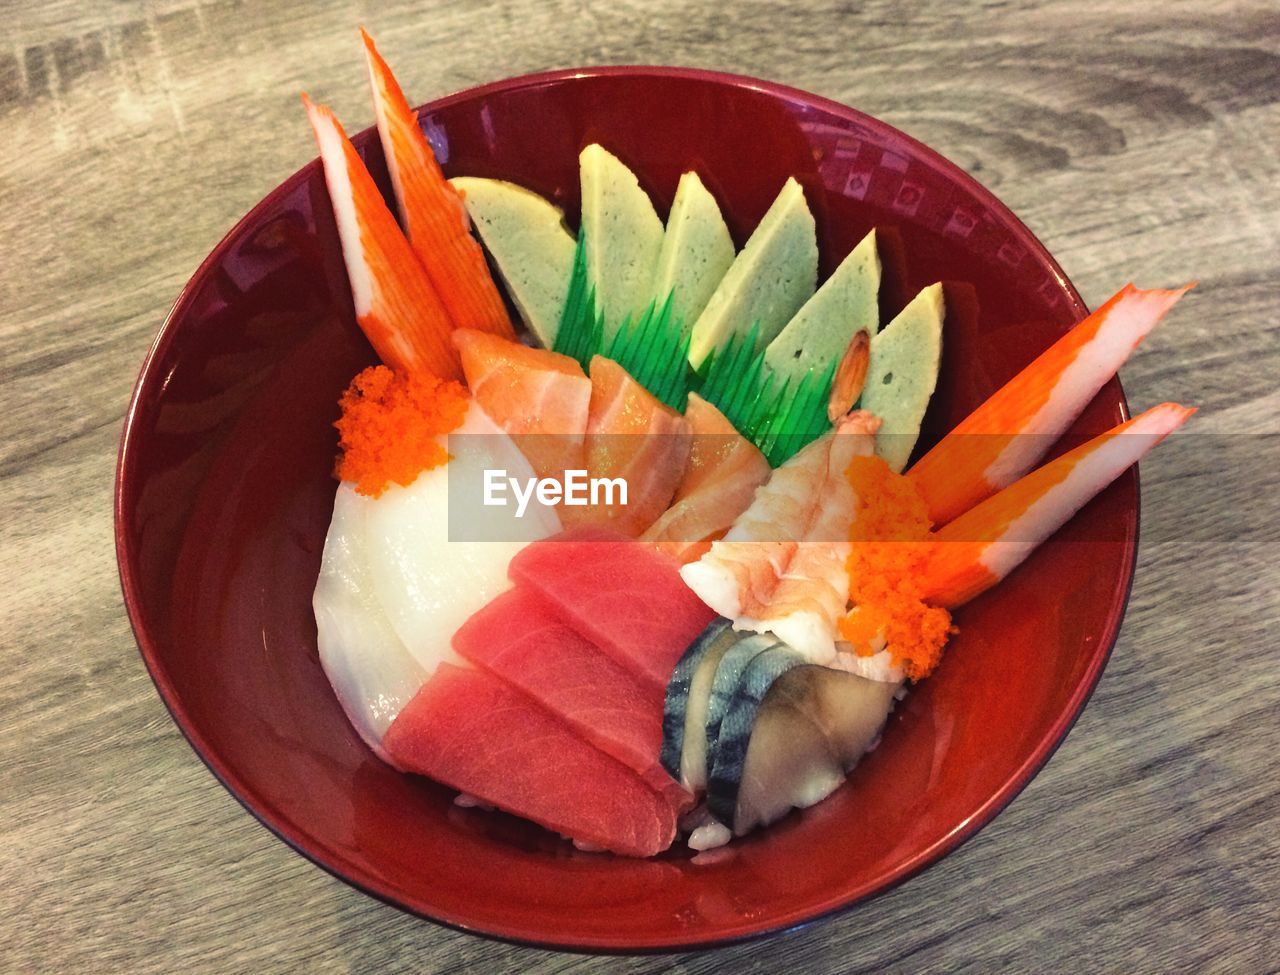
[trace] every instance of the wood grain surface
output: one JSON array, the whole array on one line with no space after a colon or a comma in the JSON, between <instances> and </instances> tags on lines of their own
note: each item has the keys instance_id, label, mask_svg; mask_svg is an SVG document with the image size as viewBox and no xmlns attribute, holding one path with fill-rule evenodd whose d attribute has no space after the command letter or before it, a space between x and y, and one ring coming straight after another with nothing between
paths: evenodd
<instances>
[{"instance_id":1,"label":"wood grain surface","mask_svg":"<svg viewBox=\"0 0 1280 975\"><path fill-rule=\"evenodd\" d=\"M440 972L1267 971L1280 970L1280 504L1280 299L1280 10L1274 2L1078 0L1030 3L774 2L513 0L422 4L8 0L0 14L0 520L0 972ZM227 228L269 189L315 155L296 97L304 86L358 128L370 120L354 25L367 24L417 100L506 75L584 63L682 63L754 74L825 94L888 120L960 163L1001 196L1051 249L1092 306L1130 279L1152 287L1198 278L1201 285L1123 373L1135 407L1175 398L1200 405L1193 432L1143 463L1145 538L1128 620L1100 688L1064 746L1020 798L966 847L892 893L834 920L756 944L701 954L610 960L529 950L453 933L370 900L302 860L257 824L207 772L170 721L138 657L121 602L112 547L111 484L121 419L141 358L178 289Z\"/></svg>"}]
</instances>

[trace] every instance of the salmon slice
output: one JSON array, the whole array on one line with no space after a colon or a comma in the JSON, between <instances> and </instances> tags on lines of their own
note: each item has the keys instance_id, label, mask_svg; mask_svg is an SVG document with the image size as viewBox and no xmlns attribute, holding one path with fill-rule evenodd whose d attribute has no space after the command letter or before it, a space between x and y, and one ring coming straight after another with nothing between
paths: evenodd
<instances>
[{"instance_id":1,"label":"salmon slice","mask_svg":"<svg viewBox=\"0 0 1280 975\"><path fill-rule=\"evenodd\" d=\"M1192 285L1174 290L1139 290L1130 284L1074 327L986 401L914 465L908 474L926 501L933 525L942 526L1031 470L1154 327Z\"/></svg>"},{"instance_id":2,"label":"salmon slice","mask_svg":"<svg viewBox=\"0 0 1280 975\"><path fill-rule=\"evenodd\" d=\"M526 546L512 559L508 571L513 581L544 599L564 621L613 660L664 693L675 666L684 651L713 618L713 614L680 579L678 563L648 546L610 529L583 526Z\"/></svg>"},{"instance_id":3,"label":"salmon slice","mask_svg":"<svg viewBox=\"0 0 1280 975\"><path fill-rule=\"evenodd\" d=\"M685 414L691 431L691 445L688 463L671 505L641 536L683 564L696 560L710 548L711 540L719 538L749 506L758 487L769 479L771 471L768 461L756 447L737 432L730 421L713 405L696 394L690 394Z\"/></svg>"},{"instance_id":4,"label":"salmon slice","mask_svg":"<svg viewBox=\"0 0 1280 975\"><path fill-rule=\"evenodd\" d=\"M627 767L584 741L568 726L523 693L483 670L443 663L387 730L383 745L398 767L421 774L588 846L636 857L651 856L669 847L675 837L676 817L672 807Z\"/></svg>"},{"instance_id":5,"label":"salmon slice","mask_svg":"<svg viewBox=\"0 0 1280 975\"><path fill-rule=\"evenodd\" d=\"M514 330L479 243L470 234L470 222L461 196L445 179L433 151L397 81L368 34L362 30L377 126L405 231L455 327L468 327L514 339Z\"/></svg>"},{"instance_id":6,"label":"salmon slice","mask_svg":"<svg viewBox=\"0 0 1280 975\"><path fill-rule=\"evenodd\" d=\"M1170 402L1151 409L1050 462L966 512L930 537L921 585L925 601L948 608L958 607L1003 579L1040 544L1063 525L1093 497L1188 419L1194 410Z\"/></svg>"},{"instance_id":7,"label":"salmon slice","mask_svg":"<svg viewBox=\"0 0 1280 975\"><path fill-rule=\"evenodd\" d=\"M662 767L658 758L661 749L664 694L660 688L630 673L564 622L542 598L519 586L500 595L475 614L453 636L453 648L469 662L486 669L536 700L589 742L637 773L651 788L669 800L677 814L692 805L692 797Z\"/></svg>"},{"instance_id":8,"label":"salmon slice","mask_svg":"<svg viewBox=\"0 0 1280 975\"><path fill-rule=\"evenodd\" d=\"M773 634L812 662L825 664L834 660L838 620L844 615L850 586L846 562L850 553L849 533L857 500L845 474L853 457L873 454L878 418L859 410L842 419L835 431L815 440L777 469L726 534L697 561L682 566L681 575L692 590L717 613L734 621L734 629Z\"/></svg>"},{"instance_id":9,"label":"salmon slice","mask_svg":"<svg viewBox=\"0 0 1280 975\"><path fill-rule=\"evenodd\" d=\"M338 230L359 325L381 359L392 368L409 373L421 371L445 379L462 379L457 353L448 339L453 325L422 264L404 236L363 163L331 109L312 102L305 93L301 96L317 141Z\"/></svg>"},{"instance_id":10,"label":"salmon slice","mask_svg":"<svg viewBox=\"0 0 1280 975\"><path fill-rule=\"evenodd\" d=\"M459 352L468 388L487 414L513 438L539 477L559 477L565 469L583 467L583 450L593 386L577 362L569 356L534 348L473 329L458 329L452 338Z\"/></svg>"},{"instance_id":11,"label":"salmon slice","mask_svg":"<svg viewBox=\"0 0 1280 975\"><path fill-rule=\"evenodd\" d=\"M586 470L592 478L622 479L626 486L626 504L616 497L612 503L603 502L587 508L564 508L565 524L601 524L634 537L646 530L668 507L683 477L692 444L687 420L662 403L615 362L597 354L590 362L591 398L585 445Z\"/></svg>"}]
</instances>

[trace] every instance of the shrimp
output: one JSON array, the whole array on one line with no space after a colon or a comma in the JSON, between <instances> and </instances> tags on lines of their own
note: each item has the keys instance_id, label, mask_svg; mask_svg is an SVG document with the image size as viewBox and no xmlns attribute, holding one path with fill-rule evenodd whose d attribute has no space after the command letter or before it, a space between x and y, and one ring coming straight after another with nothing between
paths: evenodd
<instances>
[{"instance_id":1,"label":"shrimp","mask_svg":"<svg viewBox=\"0 0 1280 975\"><path fill-rule=\"evenodd\" d=\"M814 441L779 468L757 492L752 504L702 558L680 569L685 582L712 610L734 620L734 629L772 633L817 664L834 660L837 619L846 611L849 583L846 565L850 551L849 532L857 501L845 473L853 457L872 455L879 419L865 411L856 411L843 418L832 432Z\"/></svg>"}]
</instances>

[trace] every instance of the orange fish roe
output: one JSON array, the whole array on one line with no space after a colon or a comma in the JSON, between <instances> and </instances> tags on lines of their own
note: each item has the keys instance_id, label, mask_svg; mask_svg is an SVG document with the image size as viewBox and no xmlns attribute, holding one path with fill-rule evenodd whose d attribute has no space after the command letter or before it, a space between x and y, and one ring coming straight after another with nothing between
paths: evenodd
<instances>
[{"instance_id":1,"label":"orange fish roe","mask_svg":"<svg viewBox=\"0 0 1280 975\"><path fill-rule=\"evenodd\" d=\"M862 657L872 655L881 636L896 663L912 681L927 677L940 660L942 649L953 630L949 611L925 604L918 580L927 548L922 544L931 529L926 504L913 483L902 475L894 473L883 460L875 456L854 458L846 474L859 499L850 538L853 544L848 563L850 579L850 599L855 608L840 622L840 633Z\"/></svg>"},{"instance_id":2,"label":"orange fish roe","mask_svg":"<svg viewBox=\"0 0 1280 975\"><path fill-rule=\"evenodd\" d=\"M391 484L409 485L419 473L447 462L449 456L440 438L463 423L469 399L463 385L421 373L412 376L394 372L384 364L364 369L353 380L340 399L342 414L335 424L340 434L341 453L334 472L340 480L354 482L359 493L375 498Z\"/></svg>"}]
</instances>

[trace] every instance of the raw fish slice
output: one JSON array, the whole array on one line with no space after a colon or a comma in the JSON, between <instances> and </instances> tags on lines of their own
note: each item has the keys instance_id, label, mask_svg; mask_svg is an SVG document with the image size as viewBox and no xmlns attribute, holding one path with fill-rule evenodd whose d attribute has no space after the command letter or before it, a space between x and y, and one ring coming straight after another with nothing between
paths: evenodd
<instances>
[{"instance_id":1,"label":"raw fish slice","mask_svg":"<svg viewBox=\"0 0 1280 975\"><path fill-rule=\"evenodd\" d=\"M886 720L903 693L901 680L881 681L852 674L836 676L830 668L808 668L791 679L806 681L811 708L808 713L832 743L846 771L850 771L876 742Z\"/></svg>"},{"instance_id":2,"label":"raw fish slice","mask_svg":"<svg viewBox=\"0 0 1280 975\"><path fill-rule=\"evenodd\" d=\"M741 639L732 629L730 620L716 617L702 632L684 653L674 669L665 693L661 763L670 774L679 777L683 785L692 792L699 792L705 784L706 737L704 732L712 679L724 654Z\"/></svg>"},{"instance_id":3,"label":"raw fish slice","mask_svg":"<svg viewBox=\"0 0 1280 975\"><path fill-rule=\"evenodd\" d=\"M639 774L645 782L671 802L677 814L693 800L658 763L662 737L663 695L659 688L627 671L561 620L543 599L520 587L503 593L475 614L453 635L453 648L468 661L486 669L536 700L595 746Z\"/></svg>"},{"instance_id":4,"label":"raw fish slice","mask_svg":"<svg viewBox=\"0 0 1280 975\"><path fill-rule=\"evenodd\" d=\"M444 663L389 728L383 746L400 767L429 777L494 806L523 817L585 845L637 857L652 856L669 847L675 836L676 818L672 808L628 768L581 739L573 730L525 695L486 671Z\"/></svg>"},{"instance_id":5,"label":"raw fish slice","mask_svg":"<svg viewBox=\"0 0 1280 975\"><path fill-rule=\"evenodd\" d=\"M782 698L762 709L751 731L756 748L749 748L742 769L742 784L734 797L733 834L740 836L779 819L793 808L805 809L816 804L836 790L845 780L845 774L833 753L831 744L806 712L802 701Z\"/></svg>"},{"instance_id":6,"label":"raw fish slice","mask_svg":"<svg viewBox=\"0 0 1280 975\"><path fill-rule=\"evenodd\" d=\"M775 472L722 540L714 542L708 554L680 569L685 582L717 613L735 620L735 629L773 633L814 663L825 663L834 658L836 625L846 606L849 580L846 565L849 552L848 534L856 500L844 474L852 458L873 453L877 419L861 410L847 416L833 432L809 444Z\"/></svg>"},{"instance_id":7,"label":"raw fish slice","mask_svg":"<svg viewBox=\"0 0 1280 975\"><path fill-rule=\"evenodd\" d=\"M590 362L591 399L585 446L586 468L592 478L622 478L627 484L627 503L600 504L584 509L566 509L575 523L602 524L631 536L638 536L654 522L668 506L684 474L690 450L689 425L683 417L660 402L615 362L597 355Z\"/></svg>"},{"instance_id":8,"label":"raw fish slice","mask_svg":"<svg viewBox=\"0 0 1280 975\"><path fill-rule=\"evenodd\" d=\"M313 600L320 660L337 697L352 724L369 747L385 761L391 761L380 743L388 727L426 680L426 672L405 647L386 618L374 591L367 560L365 536L366 507L374 502L358 494L352 485L343 483L338 488Z\"/></svg>"},{"instance_id":9,"label":"raw fish slice","mask_svg":"<svg viewBox=\"0 0 1280 975\"><path fill-rule=\"evenodd\" d=\"M459 329L453 338L460 354L467 385L484 410L503 430L512 435L536 472L542 477L558 477L565 469L581 467L593 385L574 359L548 350L537 349L470 329Z\"/></svg>"},{"instance_id":10,"label":"raw fish slice","mask_svg":"<svg viewBox=\"0 0 1280 975\"><path fill-rule=\"evenodd\" d=\"M555 533L560 528L553 510L531 505L523 518L515 517L515 506L479 507L484 469L506 469L512 477L531 478L534 472L511 440L472 399L464 423L446 439L453 458L448 464L423 472L409 487L392 486L367 506L367 552L374 586L380 603L396 633L429 676L441 660L459 661L450 644L451 635L475 612L508 587L507 570L510 560L528 543ZM480 537L466 533L484 531Z\"/></svg>"},{"instance_id":11,"label":"raw fish slice","mask_svg":"<svg viewBox=\"0 0 1280 975\"><path fill-rule=\"evenodd\" d=\"M423 266L391 214L367 169L330 109L312 103L306 95L302 96L318 145L341 242L358 324L382 360L390 367L410 373L422 371L444 379L462 379L457 354L448 338L453 325Z\"/></svg>"},{"instance_id":12,"label":"raw fish slice","mask_svg":"<svg viewBox=\"0 0 1280 975\"><path fill-rule=\"evenodd\" d=\"M704 737L704 763L700 783L711 789L710 777L716 765L718 749L722 738L722 723L736 693L743 673L762 654L784 646L773 635L752 634L731 645L721 657L711 678L710 687L701 730Z\"/></svg>"},{"instance_id":13,"label":"raw fish slice","mask_svg":"<svg viewBox=\"0 0 1280 975\"><path fill-rule=\"evenodd\" d=\"M772 647L756 653L730 676L731 686L723 692L722 716L718 728L713 756L707 779L707 809L721 823L734 826L738 795L743 781L744 766L762 702L779 678L788 671L806 664L805 657L776 642ZM792 771L806 776L811 773L810 764L832 764L828 761L815 763L811 760L796 763ZM791 750L803 736L800 728L793 728L787 738ZM776 786L776 776L766 776L765 785ZM796 758L796 752L790 750L785 758Z\"/></svg>"},{"instance_id":14,"label":"raw fish slice","mask_svg":"<svg viewBox=\"0 0 1280 975\"><path fill-rule=\"evenodd\" d=\"M640 536L682 563L696 560L710 548L711 540L720 537L751 503L757 488L769 479L772 470L763 454L739 433L716 407L695 394L690 394L685 416L692 433L689 461L670 507Z\"/></svg>"},{"instance_id":15,"label":"raw fish slice","mask_svg":"<svg viewBox=\"0 0 1280 975\"><path fill-rule=\"evenodd\" d=\"M940 527L1031 470L1140 343L1190 286L1175 290L1140 290L1128 285L1096 311L1083 320L986 401L913 466L908 474L926 501L933 524Z\"/></svg>"},{"instance_id":16,"label":"raw fish slice","mask_svg":"<svg viewBox=\"0 0 1280 975\"><path fill-rule=\"evenodd\" d=\"M471 328L514 339L514 332L504 304L493 280L481 247L470 233L470 222L460 195L444 178L431 147L398 83L367 33L362 30L377 125L393 187L407 237L421 261L454 326Z\"/></svg>"},{"instance_id":17,"label":"raw fish slice","mask_svg":"<svg viewBox=\"0 0 1280 975\"><path fill-rule=\"evenodd\" d=\"M931 536L930 550L922 585L925 600L949 608L963 604L1007 576L1026 556L1067 521L1094 496L1188 419L1194 411L1170 402L1151 409L1041 467L965 513Z\"/></svg>"},{"instance_id":18,"label":"raw fish slice","mask_svg":"<svg viewBox=\"0 0 1280 975\"><path fill-rule=\"evenodd\" d=\"M745 675L742 691L726 721L726 735L735 736L733 743L721 741L721 759L717 761L718 812L732 816L732 829L737 836L773 822L793 808L808 808L825 798L844 781L845 776L876 741L894 704L899 684L872 681L827 667L808 665L772 668L781 675L772 677L764 660L759 657L762 673Z\"/></svg>"},{"instance_id":19,"label":"raw fish slice","mask_svg":"<svg viewBox=\"0 0 1280 975\"><path fill-rule=\"evenodd\" d=\"M510 563L511 579L545 599L568 624L623 666L663 690L686 647L710 621L713 615L681 580L676 562L644 544L612 531L600 529L576 529L524 548Z\"/></svg>"}]
</instances>

